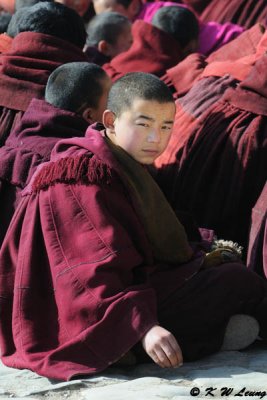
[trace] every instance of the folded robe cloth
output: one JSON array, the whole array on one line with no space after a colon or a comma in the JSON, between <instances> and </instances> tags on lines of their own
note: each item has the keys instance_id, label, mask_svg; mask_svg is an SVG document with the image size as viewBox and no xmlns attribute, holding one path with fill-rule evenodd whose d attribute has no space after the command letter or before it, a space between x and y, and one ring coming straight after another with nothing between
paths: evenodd
<instances>
[{"instance_id":1,"label":"folded robe cloth","mask_svg":"<svg viewBox=\"0 0 267 400\"><path fill-rule=\"evenodd\" d=\"M264 21L267 16L267 8L265 0L233 0L229 1L221 0L212 0L205 8L201 15L201 19L206 22L211 21L215 21L220 23L229 22L240 25L246 28L249 28L255 24L255 23Z\"/></svg>"},{"instance_id":2,"label":"folded robe cloth","mask_svg":"<svg viewBox=\"0 0 267 400\"><path fill-rule=\"evenodd\" d=\"M62 110L51 105L43 100L37 99L33 99L18 125L10 134L4 146L0 147L0 200L1 204L0 215L0 246L2 242L14 212L20 200L20 195L21 191L30 180L38 165L49 160L51 151L58 140L64 138L84 136L88 123L81 117L69 111Z\"/></svg>"},{"instance_id":3,"label":"folded robe cloth","mask_svg":"<svg viewBox=\"0 0 267 400\"><path fill-rule=\"evenodd\" d=\"M252 69L250 75L235 89L228 89L221 100L207 110L196 129L192 129L176 156L176 160L160 171L159 175L160 185L164 185L164 191L173 207L190 212L199 225L214 229L218 236L237 242L246 249L249 229L251 211L259 196L266 181L267 161L266 153L267 143L267 55L263 55Z\"/></svg>"},{"instance_id":4,"label":"folded robe cloth","mask_svg":"<svg viewBox=\"0 0 267 400\"><path fill-rule=\"evenodd\" d=\"M216 76L221 77L226 74L230 74L235 78L241 81L246 77L255 63L267 49L267 33L261 24L257 24L247 31L243 32L240 36L213 53L208 58L198 53L192 54L175 66L167 70L165 75L160 78L173 89L175 97L180 97L184 95L188 92L195 82L204 77L211 76Z\"/></svg>"},{"instance_id":5,"label":"folded robe cloth","mask_svg":"<svg viewBox=\"0 0 267 400\"><path fill-rule=\"evenodd\" d=\"M46 83L48 78L52 71L62 64L74 61L86 61L87 57L79 48L61 39L48 35L32 32L22 32L13 39L11 47L8 53L0 55L0 106L22 111L26 110L32 98L43 98Z\"/></svg>"},{"instance_id":6,"label":"folded robe cloth","mask_svg":"<svg viewBox=\"0 0 267 400\"><path fill-rule=\"evenodd\" d=\"M53 36L32 32L22 32L16 36L13 40L9 51L0 55L0 146L4 144L12 128L14 128L27 108L32 98L43 98L47 80L52 71L59 66L67 62L80 61L87 61L86 55L77 47L68 42Z\"/></svg>"},{"instance_id":7,"label":"folded robe cloth","mask_svg":"<svg viewBox=\"0 0 267 400\"><path fill-rule=\"evenodd\" d=\"M120 54L111 60L111 62L103 65L103 68L111 78L113 80L115 80L129 72L147 72L160 76L164 74L168 68L177 64L182 58L182 53L176 40L171 36L159 29L139 19L132 24L133 43L129 50Z\"/></svg>"}]
</instances>

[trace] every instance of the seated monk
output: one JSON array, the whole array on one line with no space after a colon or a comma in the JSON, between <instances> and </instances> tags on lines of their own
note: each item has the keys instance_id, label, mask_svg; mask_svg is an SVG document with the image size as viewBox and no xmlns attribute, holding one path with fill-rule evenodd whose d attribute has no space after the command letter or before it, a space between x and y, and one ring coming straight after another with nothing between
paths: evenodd
<instances>
[{"instance_id":1,"label":"seated monk","mask_svg":"<svg viewBox=\"0 0 267 400\"><path fill-rule=\"evenodd\" d=\"M64 64L53 71L49 77L45 91L45 100L39 99L32 99L26 111L18 125L11 132L4 146L0 147L0 199L2 206L0 212L0 246L2 242L10 221L20 199L20 192L26 186L38 165L50 159L50 152L57 141L65 137L84 136L87 126L92 123L102 121L102 114L106 105L107 92L110 86L110 80L105 73L99 66L85 62L74 62Z\"/></svg>"},{"instance_id":2,"label":"seated monk","mask_svg":"<svg viewBox=\"0 0 267 400\"><path fill-rule=\"evenodd\" d=\"M174 97L180 97L185 95L197 81L206 77L213 76L222 77L226 74L230 74L236 79L240 81L246 78L252 67L259 58L263 55L267 48L267 33L262 25L258 24L243 33L240 36L213 53L208 57L203 56L202 54L196 53L191 54L175 66L167 70L165 75L160 78L174 91Z\"/></svg>"},{"instance_id":3,"label":"seated monk","mask_svg":"<svg viewBox=\"0 0 267 400\"><path fill-rule=\"evenodd\" d=\"M267 335L267 282L240 263L230 250L222 249L206 253L200 250L194 251L187 239L184 229L146 168L165 149L171 134L175 111L173 97L167 86L154 75L143 73L130 73L118 80L111 88L108 99L108 106L103 115L104 126L90 126L84 138L66 139L58 142L52 152L51 161L41 167L25 190L23 199L13 218L0 252L0 335L1 359L5 365L15 368L26 368L51 379L66 380L82 375L99 373L125 356L130 351L137 362L152 360L161 367L176 368L186 361L195 360L223 349L242 349L254 342L258 335L264 339Z\"/></svg>"},{"instance_id":4,"label":"seated monk","mask_svg":"<svg viewBox=\"0 0 267 400\"><path fill-rule=\"evenodd\" d=\"M179 24L180 20L180 13L175 13L173 24L163 24L160 19L155 20L155 26L140 20L134 22L132 26L133 43L129 50L117 56L103 67L113 81L129 72L137 72L139 71L152 73L158 76L165 74L166 70L181 61L188 53L194 49L197 43L198 29L197 21L193 13L184 8L183 18L186 22L190 21L193 29L184 31L183 25Z\"/></svg>"},{"instance_id":5,"label":"seated monk","mask_svg":"<svg viewBox=\"0 0 267 400\"><path fill-rule=\"evenodd\" d=\"M204 112L199 118L197 124L187 131L187 136L181 129L182 142L180 144L180 131L181 127L177 118L174 139L163 155L164 160L159 166L157 180L173 207L179 209L190 212L196 220L198 225L214 229L219 236L238 242L247 250L251 211L259 196L266 181L267 159L266 155L267 115L267 57L264 53L261 59L256 62L249 75L239 86L227 90L222 97ZM210 91L208 87L207 96Z\"/></svg>"},{"instance_id":6,"label":"seated monk","mask_svg":"<svg viewBox=\"0 0 267 400\"><path fill-rule=\"evenodd\" d=\"M131 30L131 23L127 17L115 12L104 12L92 18L87 27L87 35L86 44L84 49L89 61L97 64L101 66L109 61L119 54L129 49L133 41Z\"/></svg>"},{"instance_id":7,"label":"seated monk","mask_svg":"<svg viewBox=\"0 0 267 400\"><path fill-rule=\"evenodd\" d=\"M48 2L41 2L31 7L27 7L17 22L17 32L21 32L13 39L9 52L5 54L0 54L0 146L3 145L11 129L18 123L29 104L32 98L43 98L47 80L50 74L55 68L64 63L74 61L87 61L86 55L81 51L85 43L86 33L83 22L76 12L58 3ZM16 18L17 12L13 17Z\"/></svg>"},{"instance_id":8,"label":"seated monk","mask_svg":"<svg viewBox=\"0 0 267 400\"><path fill-rule=\"evenodd\" d=\"M141 0L93 0L94 7L96 14L106 11L116 11L128 17L133 22L140 19L146 22L151 23L154 15L159 9L171 6L175 7L179 10L189 7L182 4L166 1L148 2L143 4ZM229 42L235 38L244 31L244 28L230 23L220 24L213 22L203 23L199 19L199 42L198 51L202 54L207 55ZM185 29L188 30L189 26Z\"/></svg>"},{"instance_id":9,"label":"seated monk","mask_svg":"<svg viewBox=\"0 0 267 400\"><path fill-rule=\"evenodd\" d=\"M8 51L10 48L12 41L13 38L19 33L18 30L18 14L15 16L17 17L12 18L12 14L6 13L11 16L10 17L8 25L7 25L5 30L2 31L0 27L1 34L0 32L0 53L4 53ZM15 8L13 12L14 16L14 13L20 13L21 16L24 11L22 9L38 3L41 0L16 0L15 3Z\"/></svg>"}]
</instances>

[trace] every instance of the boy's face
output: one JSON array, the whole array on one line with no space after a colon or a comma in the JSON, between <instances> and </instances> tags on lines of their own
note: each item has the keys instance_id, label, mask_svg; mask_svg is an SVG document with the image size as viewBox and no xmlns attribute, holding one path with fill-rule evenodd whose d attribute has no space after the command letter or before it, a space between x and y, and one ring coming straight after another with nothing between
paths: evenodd
<instances>
[{"instance_id":1,"label":"boy's face","mask_svg":"<svg viewBox=\"0 0 267 400\"><path fill-rule=\"evenodd\" d=\"M121 147L133 157L137 161L143 164L152 164L157 157L164 151L167 146L171 135L175 114L175 104L171 102L165 103L160 103L156 101L151 101L139 99L135 99L132 104L130 109L123 111L119 117L109 110L104 111L103 120L106 130L106 134L113 143Z\"/></svg>"}]
</instances>

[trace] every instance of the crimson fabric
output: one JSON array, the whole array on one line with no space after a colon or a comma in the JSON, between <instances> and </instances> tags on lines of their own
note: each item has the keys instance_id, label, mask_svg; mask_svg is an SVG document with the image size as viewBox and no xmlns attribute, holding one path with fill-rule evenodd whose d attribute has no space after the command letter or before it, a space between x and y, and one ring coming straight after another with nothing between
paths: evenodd
<instances>
[{"instance_id":1,"label":"crimson fabric","mask_svg":"<svg viewBox=\"0 0 267 400\"><path fill-rule=\"evenodd\" d=\"M265 21L267 14L267 6L265 0L233 0L229 1L221 0L213 0L209 3L201 14L201 19L206 22L211 21L215 21L221 23L227 22L231 22L242 26L246 28L249 28L255 24L255 23Z\"/></svg>"},{"instance_id":2,"label":"crimson fabric","mask_svg":"<svg viewBox=\"0 0 267 400\"><path fill-rule=\"evenodd\" d=\"M1 244L13 214L20 200L20 192L29 182L31 177L39 164L49 160L51 151L58 140L65 138L76 136L84 136L88 123L83 119L77 115L69 111L62 110L47 103L43 100L33 99L17 127L11 132L4 146L0 148L0 200L1 204L0 215L0 246Z\"/></svg>"},{"instance_id":3,"label":"crimson fabric","mask_svg":"<svg viewBox=\"0 0 267 400\"><path fill-rule=\"evenodd\" d=\"M88 59L81 49L61 39L48 35L32 32L22 32L13 39L9 52L0 54L0 146L3 145L11 129L15 127L20 118L27 108L32 98L43 98L46 83L49 76L53 70L63 63L75 61L87 61Z\"/></svg>"},{"instance_id":4,"label":"crimson fabric","mask_svg":"<svg viewBox=\"0 0 267 400\"><path fill-rule=\"evenodd\" d=\"M216 103L202 116L199 125L189 131L187 137L176 153L174 143L170 150L173 162L161 170L159 176L160 184L164 186L164 191L172 205L183 210L191 212L198 225L214 229L220 237L237 241L247 249L251 210L262 190L266 180L267 162L266 152L267 148L267 57L265 54L254 66L249 76L235 89L228 89L221 100Z\"/></svg>"},{"instance_id":5,"label":"crimson fabric","mask_svg":"<svg viewBox=\"0 0 267 400\"><path fill-rule=\"evenodd\" d=\"M211 76L216 76L221 77L226 74L230 74L237 79L241 81L246 77L255 63L262 55L266 51L267 45L267 32L264 33L259 23L243 33L236 39L227 44L217 51L212 53L208 58L200 54L196 53L190 55L175 66L167 70L165 75L160 78L174 91L174 97L180 97L186 94L191 88L195 82L204 77Z\"/></svg>"},{"instance_id":6,"label":"crimson fabric","mask_svg":"<svg viewBox=\"0 0 267 400\"><path fill-rule=\"evenodd\" d=\"M32 98L43 98L45 86L48 78L52 71L63 63L75 61L87 61L86 55L77 47L61 39L48 35L32 32L23 32L14 37L9 53L0 55L0 105L13 109L24 111L26 110Z\"/></svg>"},{"instance_id":7,"label":"crimson fabric","mask_svg":"<svg viewBox=\"0 0 267 400\"><path fill-rule=\"evenodd\" d=\"M168 85L173 92L174 97L180 97L186 94L190 90L196 80L197 81L199 79L204 69L207 64L206 57L198 53L193 53L180 62L172 68L168 69L164 75L159 78Z\"/></svg>"},{"instance_id":8,"label":"crimson fabric","mask_svg":"<svg viewBox=\"0 0 267 400\"><path fill-rule=\"evenodd\" d=\"M194 359L218 350L221 345L226 324L230 316L238 312L245 312L256 316L260 320L262 330L266 332L267 293L265 281L239 264L226 264L214 269L200 271L203 254L199 254L187 264L181 264L171 268L167 265L158 264L152 258L151 248L144 233L142 222L138 219L134 201L129 203L129 187L120 172L120 167L99 132L90 127L84 139L73 138L57 144L52 154L52 163L44 166L40 172L50 176L50 184L46 189L31 193L31 188L38 185L38 175L31 186L25 190L25 196L15 214L0 252L0 340L2 361L8 366L18 368L27 368L50 378L67 380L80 374L91 374L102 370L115 361L136 344L149 329L160 321L166 328L171 330L181 344L185 360Z\"/></svg>"},{"instance_id":9,"label":"crimson fabric","mask_svg":"<svg viewBox=\"0 0 267 400\"><path fill-rule=\"evenodd\" d=\"M103 68L113 81L129 72L145 72L152 73L158 76L163 75L167 69L176 64L182 59L182 53L176 40L165 32L145 22L138 20L132 24L133 43L129 50L120 54L111 60L111 62L103 65Z\"/></svg>"},{"instance_id":10,"label":"crimson fabric","mask_svg":"<svg viewBox=\"0 0 267 400\"><path fill-rule=\"evenodd\" d=\"M0 35L0 53L4 53L8 51L11 45L13 39L5 33L1 34Z\"/></svg>"},{"instance_id":11,"label":"crimson fabric","mask_svg":"<svg viewBox=\"0 0 267 400\"><path fill-rule=\"evenodd\" d=\"M253 208L251 218L251 225L250 230L248 251L247 260L247 266L254 271L263 277L267 278L267 183L265 183L263 190L257 202Z\"/></svg>"},{"instance_id":12,"label":"crimson fabric","mask_svg":"<svg viewBox=\"0 0 267 400\"><path fill-rule=\"evenodd\" d=\"M179 165L180 153L191 134L191 132L196 130L202 126L207 114L214 103L221 99L226 90L230 87L235 87L239 82L232 77L228 75L220 78L216 77L207 77L195 83L190 91L184 96L176 100L176 112L173 130L167 149L155 160L155 165L157 169L156 174L162 188L167 191L169 183L166 180L166 187L165 189L164 180L166 178L161 179L161 176L172 174L173 169Z\"/></svg>"}]
</instances>

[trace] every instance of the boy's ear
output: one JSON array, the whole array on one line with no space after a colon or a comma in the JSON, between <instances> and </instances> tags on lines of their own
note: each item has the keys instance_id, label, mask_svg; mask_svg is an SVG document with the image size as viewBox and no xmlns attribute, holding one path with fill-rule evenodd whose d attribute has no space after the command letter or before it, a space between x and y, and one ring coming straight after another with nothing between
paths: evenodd
<instances>
[{"instance_id":1,"label":"boy's ear","mask_svg":"<svg viewBox=\"0 0 267 400\"><path fill-rule=\"evenodd\" d=\"M95 122L93 119L93 115L92 108L87 108L83 111L82 115L83 119L85 119L90 125Z\"/></svg>"},{"instance_id":2,"label":"boy's ear","mask_svg":"<svg viewBox=\"0 0 267 400\"><path fill-rule=\"evenodd\" d=\"M114 127L115 115L112 111L108 110L105 110L103 114L103 124L107 130L108 129L110 132L111 133L115 133Z\"/></svg>"},{"instance_id":3,"label":"boy's ear","mask_svg":"<svg viewBox=\"0 0 267 400\"><path fill-rule=\"evenodd\" d=\"M108 42L104 40L101 40L98 44L97 49L98 47L98 51L108 57L110 56L110 47Z\"/></svg>"}]
</instances>

